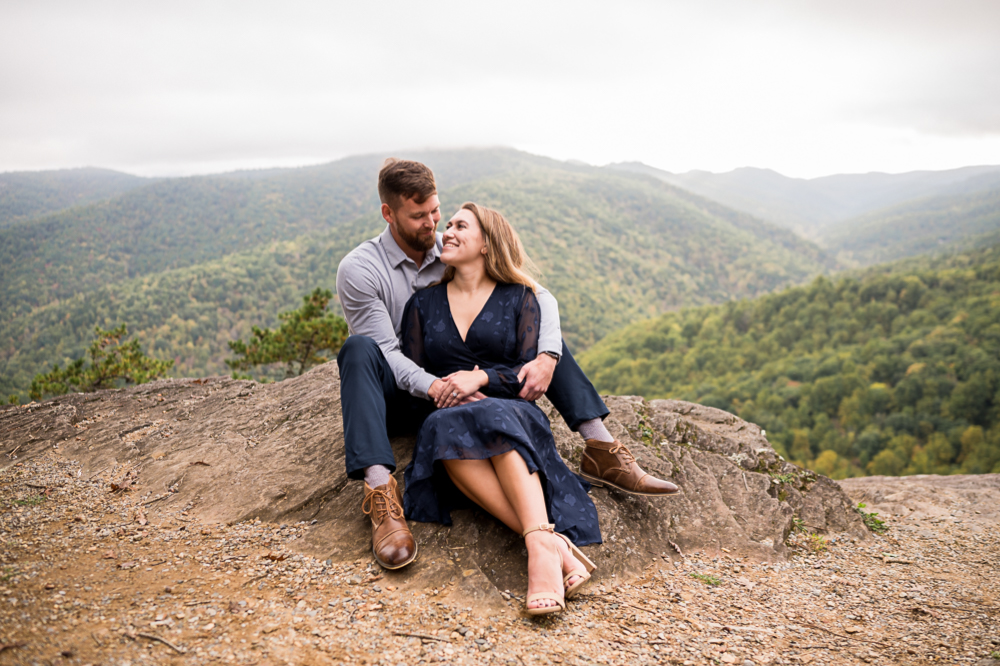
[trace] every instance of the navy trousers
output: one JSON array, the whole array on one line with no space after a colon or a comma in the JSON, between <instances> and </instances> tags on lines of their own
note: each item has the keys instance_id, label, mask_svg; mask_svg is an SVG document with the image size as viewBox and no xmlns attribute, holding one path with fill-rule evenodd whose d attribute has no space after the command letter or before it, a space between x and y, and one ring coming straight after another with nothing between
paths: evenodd
<instances>
[{"instance_id":1,"label":"navy trousers","mask_svg":"<svg viewBox=\"0 0 1000 666\"><path fill-rule=\"evenodd\" d=\"M341 348L337 360L340 372L342 413L344 426L346 467L349 478L364 479L364 468L379 464L395 471L396 465L389 437L416 433L423 420L434 408L432 401L416 398L397 388L392 371L375 341L367 336L351 335ZM574 432L583 422L596 418L604 419L610 412L563 342L562 357L555 370L546 395Z\"/></svg>"}]
</instances>

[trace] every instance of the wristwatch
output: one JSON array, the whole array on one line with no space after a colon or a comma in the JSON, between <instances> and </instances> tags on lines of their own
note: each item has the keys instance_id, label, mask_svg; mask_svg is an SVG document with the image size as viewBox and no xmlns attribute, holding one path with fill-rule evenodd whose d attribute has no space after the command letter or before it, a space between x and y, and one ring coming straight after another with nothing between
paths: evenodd
<instances>
[{"instance_id":1,"label":"wristwatch","mask_svg":"<svg viewBox=\"0 0 1000 666\"><path fill-rule=\"evenodd\" d=\"M560 361L561 357L560 355L554 352L550 351L544 351L540 353L542 353L547 355L553 358L557 363Z\"/></svg>"}]
</instances>

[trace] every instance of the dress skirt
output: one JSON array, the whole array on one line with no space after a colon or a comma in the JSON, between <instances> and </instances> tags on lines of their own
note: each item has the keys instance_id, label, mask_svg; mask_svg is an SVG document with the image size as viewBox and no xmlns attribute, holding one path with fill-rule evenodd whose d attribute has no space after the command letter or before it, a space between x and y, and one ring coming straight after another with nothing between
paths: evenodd
<instances>
[{"instance_id":1,"label":"dress skirt","mask_svg":"<svg viewBox=\"0 0 1000 666\"><path fill-rule=\"evenodd\" d=\"M438 522L450 526L452 510L475 507L474 503L456 488L439 461L446 460L483 460L514 450L523 458L530 473L539 473L549 520L557 531L567 536L578 546L601 542L597 511L588 494L590 484L569 470L558 453L546 415L534 404L523 399L491 398L432 412L419 431L412 461L405 470L404 512L407 518L421 522Z\"/></svg>"}]
</instances>

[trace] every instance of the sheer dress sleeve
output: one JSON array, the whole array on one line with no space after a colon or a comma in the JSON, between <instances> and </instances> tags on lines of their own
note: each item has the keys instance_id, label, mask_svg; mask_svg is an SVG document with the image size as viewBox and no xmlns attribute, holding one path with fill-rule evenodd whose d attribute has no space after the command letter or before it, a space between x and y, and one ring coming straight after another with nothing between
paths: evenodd
<instances>
[{"instance_id":1,"label":"sheer dress sleeve","mask_svg":"<svg viewBox=\"0 0 1000 666\"><path fill-rule=\"evenodd\" d=\"M422 368L427 369L428 361L424 346L423 323L417 293L406 304L403 314L401 336L401 351L408 358Z\"/></svg>"},{"instance_id":2,"label":"sheer dress sleeve","mask_svg":"<svg viewBox=\"0 0 1000 666\"><path fill-rule=\"evenodd\" d=\"M485 392L492 397L517 398L523 386L523 382L518 380L517 376L524 364L534 360L537 355L540 327L540 310L536 295L526 287L516 313L516 334L517 338L516 357L513 366L497 365L485 370L489 380Z\"/></svg>"}]
</instances>

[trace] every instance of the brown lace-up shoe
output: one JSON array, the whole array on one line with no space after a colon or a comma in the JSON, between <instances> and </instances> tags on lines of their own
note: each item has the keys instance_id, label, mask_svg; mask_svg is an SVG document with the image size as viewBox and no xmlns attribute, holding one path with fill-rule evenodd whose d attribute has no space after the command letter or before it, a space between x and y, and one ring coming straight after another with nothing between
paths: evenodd
<instances>
[{"instance_id":1,"label":"brown lace-up shoe","mask_svg":"<svg viewBox=\"0 0 1000 666\"><path fill-rule=\"evenodd\" d=\"M588 439L585 444L580 467L581 475L597 487L608 485L627 493L648 496L659 496L676 494L680 489L675 484L654 477L643 471L636 462L628 448L617 440L611 443Z\"/></svg>"},{"instance_id":2,"label":"brown lace-up shoe","mask_svg":"<svg viewBox=\"0 0 1000 666\"><path fill-rule=\"evenodd\" d=\"M402 495L394 478L390 477L388 483L373 489L365 482L365 495L362 507L363 512L370 517L372 524L372 552L377 562L385 569L398 569L412 562L417 557L417 545L403 515L402 502Z\"/></svg>"}]
</instances>

